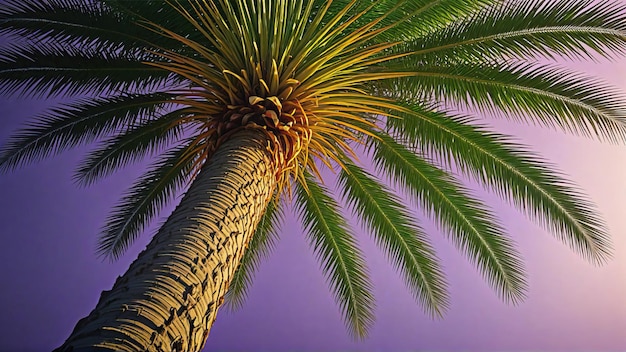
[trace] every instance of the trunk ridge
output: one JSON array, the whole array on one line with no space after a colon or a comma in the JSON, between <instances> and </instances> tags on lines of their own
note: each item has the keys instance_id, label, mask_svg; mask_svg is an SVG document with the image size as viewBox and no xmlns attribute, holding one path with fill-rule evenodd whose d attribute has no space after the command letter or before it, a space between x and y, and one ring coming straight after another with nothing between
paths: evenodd
<instances>
[{"instance_id":1,"label":"trunk ridge","mask_svg":"<svg viewBox=\"0 0 626 352\"><path fill-rule=\"evenodd\" d=\"M200 171L179 204L146 248L130 266L126 273L118 278L110 291L103 291L96 307L88 316L80 320L65 343L54 351L60 352L79 351L162 351L193 352L202 349L232 277L264 211L275 189L277 169L273 154L268 148L268 136L257 129L245 129L236 133L218 149L212 158Z\"/></svg>"}]
</instances>

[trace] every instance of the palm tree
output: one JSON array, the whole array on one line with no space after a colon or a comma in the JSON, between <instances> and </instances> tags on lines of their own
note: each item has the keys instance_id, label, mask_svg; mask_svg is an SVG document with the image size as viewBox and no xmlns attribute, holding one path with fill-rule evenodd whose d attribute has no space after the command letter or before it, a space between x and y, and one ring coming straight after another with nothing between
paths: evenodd
<instances>
[{"instance_id":1,"label":"palm tree","mask_svg":"<svg viewBox=\"0 0 626 352\"><path fill-rule=\"evenodd\" d=\"M0 49L0 94L19 92L41 97L66 96L76 99L35 119L6 143L0 156L0 167L4 172L82 144L101 141L75 172L78 184L88 185L144 156L158 156L154 166L132 186L108 219L100 237L98 253L113 259L119 257L177 190L188 188L182 200L145 249L110 291L103 292L95 309L78 323L68 339L57 351L201 350L224 297L234 306L241 305L260 259L271 250L282 208L294 201L351 334L363 338L373 322L374 301L364 259L336 200L322 180L322 168L335 169L343 203L369 228L372 236L403 276L408 288L428 315L441 316L448 305L445 279L427 235L396 194L380 177L386 177L435 217L450 239L468 256L503 299L515 303L524 297L526 285L520 256L488 207L472 196L459 177L470 177L504 198L592 262L602 263L610 253L607 229L589 201L569 181L524 146L477 123L477 118L459 112L458 107L480 114L502 111L509 118L619 143L625 138L624 104L618 94L601 83L543 62L560 57L583 59L598 54L608 57L626 49L626 16L618 3L593 4L589 1L505 1L495 5L483 0L351 0L126 1L118 0L8 0L0 11L0 32L12 40ZM374 173L357 162L358 150L374 161Z\"/></svg>"}]
</instances>

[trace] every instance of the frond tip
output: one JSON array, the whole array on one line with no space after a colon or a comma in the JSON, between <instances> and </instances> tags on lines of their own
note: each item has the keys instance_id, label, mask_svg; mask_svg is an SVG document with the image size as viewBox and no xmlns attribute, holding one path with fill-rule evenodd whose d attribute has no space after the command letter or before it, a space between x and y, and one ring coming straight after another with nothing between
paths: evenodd
<instances>
[{"instance_id":1,"label":"frond tip","mask_svg":"<svg viewBox=\"0 0 626 352\"><path fill-rule=\"evenodd\" d=\"M535 155L526 146L513 142L511 137L491 131L483 126L478 125L475 118L452 115L444 112L434 112L415 105L403 105L410 109L400 114L401 118L388 120L389 126L398 137L406 141L422 152L433 155L450 167L457 167L461 173L478 181L515 206L586 258L595 263L604 262L610 255L610 244L608 230L591 202L561 173L554 170L547 161Z\"/></svg>"},{"instance_id":2,"label":"frond tip","mask_svg":"<svg viewBox=\"0 0 626 352\"><path fill-rule=\"evenodd\" d=\"M352 335L358 338L364 338L373 322L374 301L371 292L372 288L368 275L365 263L345 220L341 217L337 204L324 188L315 181L311 175L306 175L308 193L302 185L297 184L297 191L296 200L307 234L309 241L320 261L323 270L338 303Z\"/></svg>"},{"instance_id":3,"label":"frond tip","mask_svg":"<svg viewBox=\"0 0 626 352\"><path fill-rule=\"evenodd\" d=\"M163 156L150 170L133 185L123 199L121 204L116 207L114 211L109 217L107 223L103 229L99 242L98 251L101 255L113 259L117 259L129 247L131 243L141 232L145 227L158 213L179 188L183 186L192 172L197 155L188 154L189 142L185 145L174 148Z\"/></svg>"},{"instance_id":4,"label":"frond tip","mask_svg":"<svg viewBox=\"0 0 626 352\"><path fill-rule=\"evenodd\" d=\"M503 299L515 303L524 298L526 287L522 263L519 255L512 245L512 241L503 235L505 233L490 211L477 200L467 194L468 193L452 176L423 159L395 141L390 136L380 133L378 141L371 141L375 149L374 159L378 169L388 175L419 203L428 213L433 214L455 243L466 255L472 259L488 281Z\"/></svg>"},{"instance_id":5,"label":"frond tip","mask_svg":"<svg viewBox=\"0 0 626 352\"><path fill-rule=\"evenodd\" d=\"M417 221L406 212L399 200L369 174L357 166L351 163L346 163L346 169L341 172L339 177L340 185L343 190L344 196L352 206L354 214L364 222L373 234L379 246L386 252L396 268L401 270L408 287L426 312L434 316L441 316L448 305L448 295L446 291L446 283L437 258L422 229L416 225Z\"/></svg>"}]
</instances>

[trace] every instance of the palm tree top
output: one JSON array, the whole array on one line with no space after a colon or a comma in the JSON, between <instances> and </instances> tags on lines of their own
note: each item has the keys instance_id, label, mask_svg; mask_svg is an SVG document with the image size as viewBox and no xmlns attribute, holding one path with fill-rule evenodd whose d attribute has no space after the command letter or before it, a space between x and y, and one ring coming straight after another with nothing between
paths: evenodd
<instances>
[{"instance_id":1,"label":"palm tree top","mask_svg":"<svg viewBox=\"0 0 626 352\"><path fill-rule=\"evenodd\" d=\"M374 302L364 260L337 201L321 181L320 165L336 170L342 200L365 225L404 277L408 288L429 314L440 315L448 305L445 280L430 240L414 216L380 176L399 186L440 223L447 236L471 259L502 298L515 303L523 298L526 287L521 258L488 206L472 196L459 177L473 178L543 225L585 257L598 264L610 256L609 233L590 201L567 179L524 146L477 123L477 118L460 114L456 108L468 107L480 114L500 111L507 117L621 144L626 136L624 97L604 84L535 59L575 59L622 54L626 48L626 15L617 1L590 6L591 1L506 1L495 4L483 0L329 1L282 0L146 1L9 0L0 11L0 34L11 35L17 42L0 48L0 94L18 91L34 95L92 95L40 116L8 141L0 153L0 169L6 171L81 144L102 141L78 168L76 181L89 184L146 155L160 155L153 167L135 183L110 216L102 233L99 252L116 258L128 247L177 189L184 188L225 141L247 128L264 131L275 163L278 186L230 287L229 296L234 305L240 304L261 256L270 250L283 203L293 200L299 208L309 241L320 260L352 333L363 337L372 323ZM360 166L357 160L358 145L374 160L375 171Z\"/></svg>"},{"instance_id":2,"label":"palm tree top","mask_svg":"<svg viewBox=\"0 0 626 352\"><path fill-rule=\"evenodd\" d=\"M241 129L259 128L266 132L272 143L281 182L277 196L285 189L290 189L288 180L295 179L306 187L305 168L320 176L314 160L320 161L331 169L337 164L343 167L344 154L356 156L348 142L361 142L360 133L372 136L370 129L378 127L374 124L376 116L388 115L382 108L394 107L388 98L370 95L362 89L367 82L412 75L408 72L387 71L380 64L406 54L385 55L397 42L372 42L373 38L391 28L396 24L381 25L396 7L390 8L378 18L366 20L375 3L357 11L357 1L346 2L337 13L331 11L332 2L323 5L305 1L237 2L219 1L193 4L187 9L177 4L171 4L201 35L201 41L194 41L150 21L145 22L145 26L194 50L197 56L193 58L184 53L169 50L154 53L165 61L149 64L175 73L192 81L193 89L181 91L174 101L192 107L192 116L205 126L206 132L196 136L194 142L205 155L201 159L208 159L213 151L229 136ZM259 16L260 13L273 13L273 16ZM283 177L285 172L293 177Z\"/></svg>"}]
</instances>

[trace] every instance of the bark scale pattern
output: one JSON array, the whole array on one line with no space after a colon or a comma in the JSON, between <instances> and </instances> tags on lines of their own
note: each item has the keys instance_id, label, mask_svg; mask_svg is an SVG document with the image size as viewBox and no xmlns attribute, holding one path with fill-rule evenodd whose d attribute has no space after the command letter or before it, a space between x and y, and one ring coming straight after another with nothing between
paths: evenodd
<instances>
[{"instance_id":1,"label":"bark scale pattern","mask_svg":"<svg viewBox=\"0 0 626 352\"><path fill-rule=\"evenodd\" d=\"M125 274L117 279L111 291L103 291L96 308L86 317L79 321L68 340L55 351L162 351L193 352L202 349L232 277L276 186L276 171L267 135L254 129L246 129L234 135L219 148L208 164L204 166L177 207L146 248L133 263Z\"/></svg>"}]
</instances>

